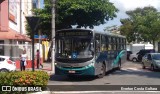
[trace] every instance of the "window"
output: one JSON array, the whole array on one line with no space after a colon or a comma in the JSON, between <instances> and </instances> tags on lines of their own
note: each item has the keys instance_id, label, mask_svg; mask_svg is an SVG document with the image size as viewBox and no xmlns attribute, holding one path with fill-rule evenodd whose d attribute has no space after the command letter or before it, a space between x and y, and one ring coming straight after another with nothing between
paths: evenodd
<instances>
[{"instance_id":1,"label":"window","mask_svg":"<svg viewBox=\"0 0 160 94\"><path fill-rule=\"evenodd\" d=\"M112 37L112 43L116 43L115 39L116 38Z\"/></svg>"},{"instance_id":2,"label":"window","mask_svg":"<svg viewBox=\"0 0 160 94\"><path fill-rule=\"evenodd\" d=\"M73 58L73 56L76 56L76 58L90 58L92 57L91 42L92 39L88 38L59 38L61 39L57 39L56 55L57 58Z\"/></svg>"},{"instance_id":3,"label":"window","mask_svg":"<svg viewBox=\"0 0 160 94\"><path fill-rule=\"evenodd\" d=\"M0 45L0 55L4 55L4 45ZM4 41L2 40L0 40L0 44L4 44Z\"/></svg>"},{"instance_id":4,"label":"window","mask_svg":"<svg viewBox=\"0 0 160 94\"><path fill-rule=\"evenodd\" d=\"M111 37L108 37L108 40L110 44L111 42Z\"/></svg>"},{"instance_id":5,"label":"window","mask_svg":"<svg viewBox=\"0 0 160 94\"><path fill-rule=\"evenodd\" d=\"M95 38L96 42L95 44L96 46L96 52L100 52L100 43L101 45L100 40L100 34L96 34Z\"/></svg>"},{"instance_id":6,"label":"window","mask_svg":"<svg viewBox=\"0 0 160 94\"><path fill-rule=\"evenodd\" d=\"M108 49L108 50L112 50L112 48L111 44L109 44Z\"/></svg>"},{"instance_id":7,"label":"window","mask_svg":"<svg viewBox=\"0 0 160 94\"><path fill-rule=\"evenodd\" d=\"M5 59L4 58L0 58L0 61L4 61Z\"/></svg>"},{"instance_id":8,"label":"window","mask_svg":"<svg viewBox=\"0 0 160 94\"><path fill-rule=\"evenodd\" d=\"M101 46L101 51L106 51L107 49L106 45L107 47L106 43L107 44L105 36L102 36L102 37L101 41L102 39Z\"/></svg>"}]
</instances>

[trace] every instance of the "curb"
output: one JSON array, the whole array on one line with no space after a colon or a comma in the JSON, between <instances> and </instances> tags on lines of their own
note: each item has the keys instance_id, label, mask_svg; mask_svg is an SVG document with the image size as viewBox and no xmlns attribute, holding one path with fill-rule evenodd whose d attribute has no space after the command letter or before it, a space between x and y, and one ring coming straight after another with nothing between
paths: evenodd
<instances>
[{"instance_id":1,"label":"curb","mask_svg":"<svg viewBox=\"0 0 160 94\"><path fill-rule=\"evenodd\" d=\"M50 91L44 91L40 92L30 93L27 94L52 94L52 92Z\"/></svg>"}]
</instances>

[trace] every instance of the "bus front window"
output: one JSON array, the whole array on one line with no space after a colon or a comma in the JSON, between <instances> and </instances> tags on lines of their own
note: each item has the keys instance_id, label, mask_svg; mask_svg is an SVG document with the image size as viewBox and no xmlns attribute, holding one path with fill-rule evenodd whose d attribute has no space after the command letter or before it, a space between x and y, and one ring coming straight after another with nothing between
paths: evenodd
<instances>
[{"instance_id":1,"label":"bus front window","mask_svg":"<svg viewBox=\"0 0 160 94\"><path fill-rule=\"evenodd\" d=\"M91 39L81 38L61 38L63 39L58 39L57 42L56 53L56 57L59 58L75 58L73 59L80 58L89 58L93 57L93 42L92 44Z\"/></svg>"}]
</instances>

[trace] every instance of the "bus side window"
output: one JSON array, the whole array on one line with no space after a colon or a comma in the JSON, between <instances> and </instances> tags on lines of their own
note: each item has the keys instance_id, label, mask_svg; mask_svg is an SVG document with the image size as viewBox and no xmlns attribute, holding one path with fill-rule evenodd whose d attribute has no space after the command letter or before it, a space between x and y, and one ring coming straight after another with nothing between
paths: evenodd
<instances>
[{"instance_id":1,"label":"bus side window","mask_svg":"<svg viewBox=\"0 0 160 94\"><path fill-rule=\"evenodd\" d=\"M106 51L106 40L104 34L101 38L101 51Z\"/></svg>"},{"instance_id":2,"label":"bus side window","mask_svg":"<svg viewBox=\"0 0 160 94\"><path fill-rule=\"evenodd\" d=\"M96 40L96 45L95 43L96 48L96 52L100 52L100 35L98 33L95 37L97 38L95 38Z\"/></svg>"},{"instance_id":3,"label":"bus side window","mask_svg":"<svg viewBox=\"0 0 160 94\"><path fill-rule=\"evenodd\" d=\"M106 41L105 46L106 44L106 50L108 50L109 43L108 38L108 36L105 37Z\"/></svg>"}]
</instances>

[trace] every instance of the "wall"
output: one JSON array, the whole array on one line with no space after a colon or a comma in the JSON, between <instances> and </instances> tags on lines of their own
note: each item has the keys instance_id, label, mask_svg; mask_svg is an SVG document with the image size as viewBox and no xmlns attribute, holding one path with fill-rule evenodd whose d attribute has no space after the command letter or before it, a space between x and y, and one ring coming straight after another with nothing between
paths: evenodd
<instances>
[{"instance_id":1,"label":"wall","mask_svg":"<svg viewBox=\"0 0 160 94\"><path fill-rule=\"evenodd\" d=\"M22 34L26 34L26 31L27 33L25 26L26 28L26 24L27 22L25 17L29 15L32 15L32 10L31 12L32 6L32 0L27 0L24 2L25 1L20 1L22 2L21 5L22 10L21 13L21 18L22 24L21 22L22 26L21 24L22 29L21 27L22 33Z\"/></svg>"},{"instance_id":2,"label":"wall","mask_svg":"<svg viewBox=\"0 0 160 94\"><path fill-rule=\"evenodd\" d=\"M20 18L20 2L19 2L20 0L9 0L9 26L12 29L20 33L20 19L19 18ZM15 2L14 4L13 2ZM10 15L12 15L10 16ZM11 16L13 16L11 17Z\"/></svg>"},{"instance_id":3,"label":"wall","mask_svg":"<svg viewBox=\"0 0 160 94\"><path fill-rule=\"evenodd\" d=\"M1 21L0 20L1 26L1 31L7 31L8 29L8 0L6 0L2 2L0 8L1 6L1 13L0 17Z\"/></svg>"}]
</instances>

